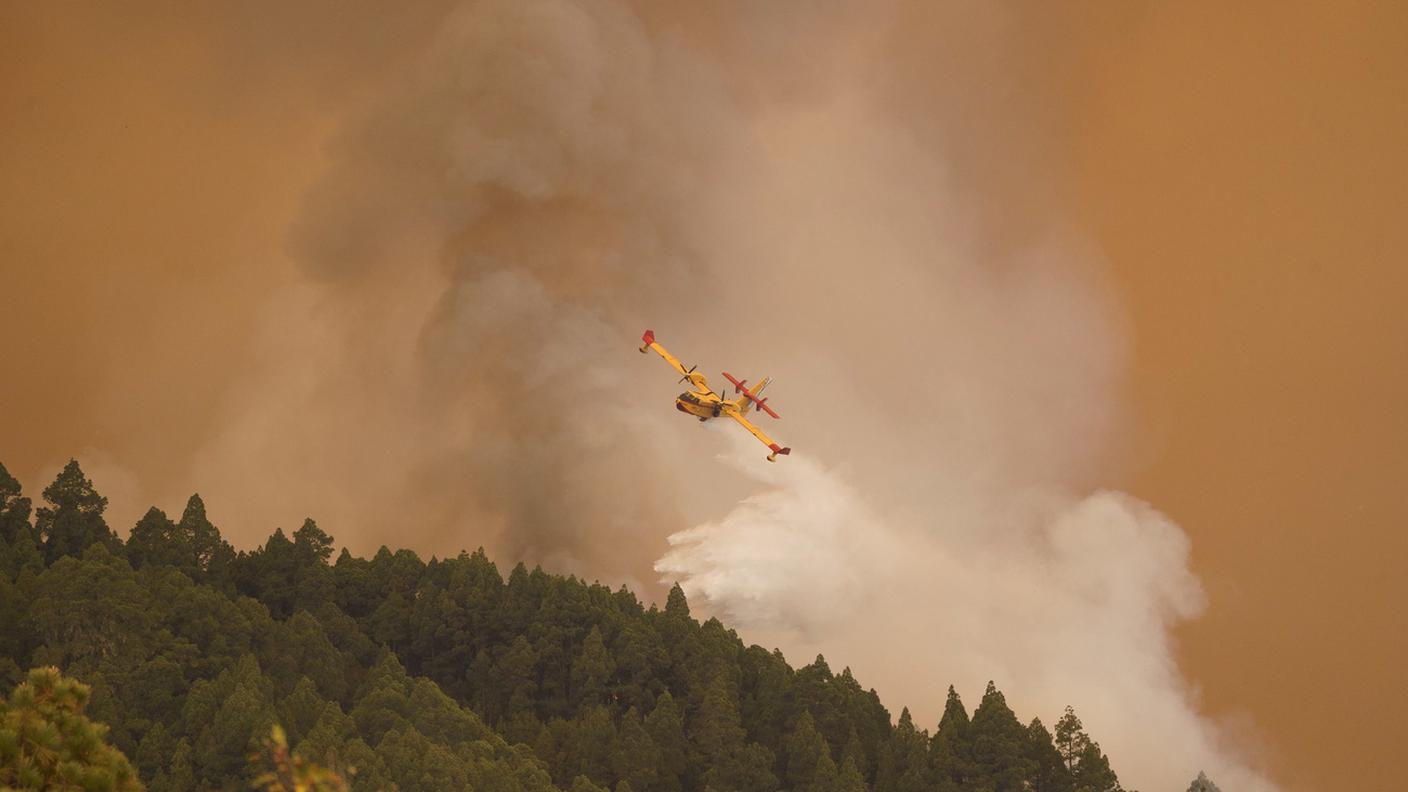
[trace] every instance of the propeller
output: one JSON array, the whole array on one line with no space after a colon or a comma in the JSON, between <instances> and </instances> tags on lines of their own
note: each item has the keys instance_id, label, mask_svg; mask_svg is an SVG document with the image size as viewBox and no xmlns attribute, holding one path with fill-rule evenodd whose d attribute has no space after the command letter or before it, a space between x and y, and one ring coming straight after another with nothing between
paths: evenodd
<instances>
[{"instance_id":1,"label":"propeller","mask_svg":"<svg viewBox=\"0 0 1408 792\"><path fill-rule=\"evenodd\" d=\"M690 376L694 371L698 367L697 366L692 366L686 371L684 375L679 382L683 383L688 380L690 380Z\"/></svg>"}]
</instances>

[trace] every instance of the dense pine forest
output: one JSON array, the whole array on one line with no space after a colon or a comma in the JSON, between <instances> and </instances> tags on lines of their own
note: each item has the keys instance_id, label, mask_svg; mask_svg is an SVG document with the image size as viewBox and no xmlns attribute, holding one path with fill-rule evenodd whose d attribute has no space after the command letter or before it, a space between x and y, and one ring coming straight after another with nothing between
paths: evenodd
<instances>
[{"instance_id":1,"label":"dense pine forest","mask_svg":"<svg viewBox=\"0 0 1408 792\"><path fill-rule=\"evenodd\" d=\"M1121 789L1109 762L1069 708L1051 731L1036 718L1024 725L991 682L971 715L952 687L941 719L931 733L902 709L897 719L846 669L836 672L821 658L794 670L780 653L745 644L718 620L695 620L680 588L673 587L663 608L644 604L633 593L517 565L505 576L482 551L423 562L413 551L381 549L370 560L334 551L334 539L309 519L290 536L279 529L251 553L232 549L193 495L177 520L153 507L133 526L125 543L104 521L106 501L72 461L34 504L0 465L0 682L14 694L0 704L0 787L43 788L45 772L78 774L72 788L131 789L170 790L280 788L251 756L316 765L360 790L550 790L634 792L978 792L1110 792Z\"/></svg>"}]
</instances>

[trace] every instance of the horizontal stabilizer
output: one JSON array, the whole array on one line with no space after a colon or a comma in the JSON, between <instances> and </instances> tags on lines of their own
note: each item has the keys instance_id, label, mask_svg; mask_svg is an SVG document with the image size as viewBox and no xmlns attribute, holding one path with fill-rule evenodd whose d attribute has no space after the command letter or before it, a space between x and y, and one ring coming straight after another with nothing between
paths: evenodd
<instances>
[{"instance_id":1,"label":"horizontal stabilizer","mask_svg":"<svg viewBox=\"0 0 1408 792\"><path fill-rule=\"evenodd\" d=\"M734 385L736 393L741 393L747 400L755 405L756 410L764 412L776 419L780 419L780 415L766 405L767 399L759 397L763 390L771 381L769 377L764 377L754 389L750 390L746 385L746 380L738 380L726 371L722 375Z\"/></svg>"}]
</instances>

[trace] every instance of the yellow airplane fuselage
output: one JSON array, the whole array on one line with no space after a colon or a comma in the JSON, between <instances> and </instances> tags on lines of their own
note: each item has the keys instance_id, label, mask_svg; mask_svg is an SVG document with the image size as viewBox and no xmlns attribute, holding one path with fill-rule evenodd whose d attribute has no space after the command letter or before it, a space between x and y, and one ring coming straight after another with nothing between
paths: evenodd
<instances>
[{"instance_id":1,"label":"yellow airplane fuselage","mask_svg":"<svg viewBox=\"0 0 1408 792\"><path fill-rule=\"evenodd\" d=\"M731 405L710 394L703 394L695 392L680 393L676 400L676 409L680 411L697 417L702 420L724 416Z\"/></svg>"}]
</instances>

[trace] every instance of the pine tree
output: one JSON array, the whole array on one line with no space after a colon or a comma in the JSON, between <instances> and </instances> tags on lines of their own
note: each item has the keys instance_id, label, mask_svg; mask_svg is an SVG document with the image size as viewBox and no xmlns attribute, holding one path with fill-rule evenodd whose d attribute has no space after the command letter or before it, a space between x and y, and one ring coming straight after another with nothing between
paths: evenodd
<instances>
[{"instance_id":1,"label":"pine tree","mask_svg":"<svg viewBox=\"0 0 1408 792\"><path fill-rule=\"evenodd\" d=\"M875 782L875 792L924 792L928 786L928 738L926 734L917 730L908 709L904 708L890 739L882 749Z\"/></svg>"},{"instance_id":2,"label":"pine tree","mask_svg":"<svg viewBox=\"0 0 1408 792\"><path fill-rule=\"evenodd\" d=\"M693 743L704 763L703 783L717 792L770 792L777 787L776 777L771 773L774 757L765 747L745 742L746 732L741 722L738 705L738 697L726 671L720 670L713 675L692 725Z\"/></svg>"},{"instance_id":3,"label":"pine tree","mask_svg":"<svg viewBox=\"0 0 1408 792\"><path fill-rule=\"evenodd\" d=\"M771 770L775 757L770 750L754 742L734 747L710 765L703 776L704 786L717 792L774 792L778 787L777 779Z\"/></svg>"},{"instance_id":4,"label":"pine tree","mask_svg":"<svg viewBox=\"0 0 1408 792\"><path fill-rule=\"evenodd\" d=\"M683 717L672 695L667 690L657 698L654 710L645 718L644 726L651 738L651 742L660 753L660 762L657 782L650 792L678 792L688 767L688 748L684 732Z\"/></svg>"},{"instance_id":5,"label":"pine tree","mask_svg":"<svg viewBox=\"0 0 1408 792\"><path fill-rule=\"evenodd\" d=\"M138 569L149 566L170 566L197 580L198 572L194 549L175 523L169 520L164 512L152 506L132 529L127 544L127 557L132 566Z\"/></svg>"},{"instance_id":6,"label":"pine tree","mask_svg":"<svg viewBox=\"0 0 1408 792\"><path fill-rule=\"evenodd\" d=\"M299 679L290 695L279 700L275 706L281 723L287 725L288 737L295 745L313 729L321 717L328 702L318 695L317 687L306 675Z\"/></svg>"},{"instance_id":7,"label":"pine tree","mask_svg":"<svg viewBox=\"0 0 1408 792\"><path fill-rule=\"evenodd\" d=\"M586 711L577 719L574 739L569 751L572 758L568 764L575 764L575 772L607 785L614 781L611 752L617 741L617 732L609 712L605 707L595 707Z\"/></svg>"},{"instance_id":8,"label":"pine tree","mask_svg":"<svg viewBox=\"0 0 1408 792\"><path fill-rule=\"evenodd\" d=\"M678 583L674 583L668 593L665 613L669 616L686 619L690 618L690 612L686 597L682 589Z\"/></svg>"},{"instance_id":9,"label":"pine tree","mask_svg":"<svg viewBox=\"0 0 1408 792\"><path fill-rule=\"evenodd\" d=\"M323 708L314 724L300 740L295 741L295 751L315 762L330 763L338 760L348 762L358 768L358 776L362 775L364 767L346 754L345 746L358 735L357 725L353 719L342 711L340 706L334 702L324 703Z\"/></svg>"},{"instance_id":10,"label":"pine tree","mask_svg":"<svg viewBox=\"0 0 1408 792\"><path fill-rule=\"evenodd\" d=\"M974 714L969 727L971 738L972 782L978 786L1000 792L1020 792L1036 766L1029 758L1028 734L1006 703L1003 694L989 681L982 701Z\"/></svg>"},{"instance_id":11,"label":"pine tree","mask_svg":"<svg viewBox=\"0 0 1408 792\"><path fill-rule=\"evenodd\" d=\"M863 780L867 774L869 764L865 747L855 726L851 725L848 731L848 735L841 754L841 770L844 777L844 767L849 761Z\"/></svg>"},{"instance_id":12,"label":"pine tree","mask_svg":"<svg viewBox=\"0 0 1408 792\"><path fill-rule=\"evenodd\" d=\"M843 762L840 770L836 788L836 792L867 792L867 788L862 774L853 758L848 756Z\"/></svg>"},{"instance_id":13,"label":"pine tree","mask_svg":"<svg viewBox=\"0 0 1408 792\"><path fill-rule=\"evenodd\" d=\"M828 752L822 754L819 758L810 784L805 788L804 792L837 792L840 782L839 772L831 756Z\"/></svg>"},{"instance_id":14,"label":"pine tree","mask_svg":"<svg viewBox=\"0 0 1408 792\"><path fill-rule=\"evenodd\" d=\"M197 572L196 581L210 584L221 590L231 590L232 582L229 578L236 555L230 544L223 539L217 527L208 520L204 503L198 494L192 494L188 500L178 524L179 532L191 546Z\"/></svg>"},{"instance_id":15,"label":"pine tree","mask_svg":"<svg viewBox=\"0 0 1408 792\"><path fill-rule=\"evenodd\" d=\"M165 775L163 787L159 787L154 783L152 792L181 792L197 788L192 747L187 738L183 737L177 742Z\"/></svg>"},{"instance_id":16,"label":"pine tree","mask_svg":"<svg viewBox=\"0 0 1408 792\"><path fill-rule=\"evenodd\" d=\"M9 687L22 681L21 669L14 658L25 658L30 654L29 647L33 640L30 634L31 610L29 599L23 587L12 582L8 575L0 574L0 684Z\"/></svg>"},{"instance_id":17,"label":"pine tree","mask_svg":"<svg viewBox=\"0 0 1408 792\"><path fill-rule=\"evenodd\" d=\"M212 682L196 683L187 699L184 718L195 732L192 748L192 759L199 779L213 786L239 782L246 768L247 759L259 746L260 735L268 734L277 719L273 702L273 684L263 675L256 658L251 655L244 658L233 668L223 673Z\"/></svg>"},{"instance_id":18,"label":"pine tree","mask_svg":"<svg viewBox=\"0 0 1408 792\"><path fill-rule=\"evenodd\" d=\"M734 748L743 744L746 733L742 725L739 712L737 696L726 672L720 671L715 673L705 693L698 712L691 725L692 743L707 761L714 762L729 754Z\"/></svg>"},{"instance_id":19,"label":"pine tree","mask_svg":"<svg viewBox=\"0 0 1408 792\"><path fill-rule=\"evenodd\" d=\"M661 752L655 745L636 710L632 708L622 715L615 742L610 753L612 769L620 784L645 792L654 788L662 762Z\"/></svg>"},{"instance_id":20,"label":"pine tree","mask_svg":"<svg viewBox=\"0 0 1408 792\"><path fill-rule=\"evenodd\" d=\"M1121 792L1122 788L1115 773L1111 767L1107 758L1101 751L1097 742L1087 741L1083 749L1072 774L1077 792Z\"/></svg>"},{"instance_id":21,"label":"pine tree","mask_svg":"<svg viewBox=\"0 0 1408 792\"><path fill-rule=\"evenodd\" d=\"M399 591L391 591L381 602L365 623L371 636L377 643L387 646L402 656L408 656L411 645L414 608L414 594L407 595Z\"/></svg>"},{"instance_id":22,"label":"pine tree","mask_svg":"<svg viewBox=\"0 0 1408 792\"><path fill-rule=\"evenodd\" d=\"M948 787L957 788L967 783L972 771L970 759L970 724L969 717L956 690L950 685L944 710L936 732L930 744L928 760L930 779L942 789Z\"/></svg>"},{"instance_id":23,"label":"pine tree","mask_svg":"<svg viewBox=\"0 0 1408 792\"><path fill-rule=\"evenodd\" d=\"M1029 787L1033 792L1072 792L1074 786L1069 772L1053 741L1053 737L1038 718L1034 718L1027 730L1027 743L1030 766Z\"/></svg>"},{"instance_id":24,"label":"pine tree","mask_svg":"<svg viewBox=\"0 0 1408 792\"><path fill-rule=\"evenodd\" d=\"M824 758L831 764L831 770L834 782L835 767L826 742L816 730L810 712L803 711L792 732L784 742L785 777L784 784L796 792L810 792L814 789L819 766Z\"/></svg>"},{"instance_id":25,"label":"pine tree","mask_svg":"<svg viewBox=\"0 0 1408 792\"><path fill-rule=\"evenodd\" d=\"M495 666L496 691L502 701L501 718L506 722L524 714L534 714L534 701L536 693L536 669L537 657L532 647L524 636L518 635Z\"/></svg>"},{"instance_id":26,"label":"pine tree","mask_svg":"<svg viewBox=\"0 0 1408 792\"><path fill-rule=\"evenodd\" d=\"M34 575L43 570L43 559L39 553L30 522L31 508L30 499L22 496L19 482L0 464L0 576L12 581L18 579L22 570L29 569ZM18 633L13 625L0 625L0 647L13 646Z\"/></svg>"},{"instance_id":27,"label":"pine tree","mask_svg":"<svg viewBox=\"0 0 1408 792\"><path fill-rule=\"evenodd\" d=\"M77 461L71 459L51 485L43 491L43 497L49 506L38 509L35 527L42 543L45 560L49 564L64 556L81 557L86 548L95 543L103 543L115 552L121 552L121 544L102 518L108 501L93 489L92 482L85 477Z\"/></svg>"},{"instance_id":28,"label":"pine tree","mask_svg":"<svg viewBox=\"0 0 1408 792\"><path fill-rule=\"evenodd\" d=\"M12 544L22 529L27 531L30 527L31 503L30 499L22 496L20 483L0 463L0 543Z\"/></svg>"},{"instance_id":29,"label":"pine tree","mask_svg":"<svg viewBox=\"0 0 1408 792\"><path fill-rule=\"evenodd\" d=\"M328 564L332 552L333 538L319 528L312 519L306 519L300 529L294 532L292 554L294 559L292 577L292 599L289 612L300 609L314 611L335 599L335 584L332 571Z\"/></svg>"},{"instance_id":30,"label":"pine tree","mask_svg":"<svg viewBox=\"0 0 1408 792\"><path fill-rule=\"evenodd\" d=\"M1055 746L1063 761L1068 772L1073 772L1089 741L1072 707L1067 706L1063 715L1057 724L1055 731Z\"/></svg>"},{"instance_id":31,"label":"pine tree","mask_svg":"<svg viewBox=\"0 0 1408 792\"><path fill-rule=\"evenodd\" d=\"M571 671L572 696L577 703L574 709L578 711L606 704L607 683L614 670L614 665L605 645L599 628L594 625L584 641L582 650L572 664Z\"/></svg>"},{"instance_id":32,"label":"pine tree","mask_svg":"<svg viewBox=\"0 0 1408 792\"><path fill-rule=\"evenodd\" d=\"M237 558L232 572L239 593L258 599L266 606L275 619L285 619L293 612L295 605L295 590L298 567L294 545L280 528L276 528L263 546L250 553L241 553Z\"/></svg>"},{"instance_id":33,"label":"pine tree","mask_svg":"<svg viewBox=\"0 0 1408 792\"><path fill-rule=\"evenodd\" d=\"M51 667L30 670L26 682L15 689L0 706L0 787L30 789L77 789L142 790L136 771L124 755L106 742L107 727L93 722L82 714L92 689L63 675Z\"/></svg>"},{"instance_id":34,"label":"pine tree","mask_svg":"<svg viewBox=\"0 0 1408 792\"><path fill-rule=\"evenodd\" d=\"M303 524L293 535L295 554L300 567L308 567L318 564L326 564L331 557L334 542L333 537L321 530L311 518L306 518Z\"/></svg>"},{"instance_id":35,"label":"pine tree","mask_svg":"<svg viewBox=\"0 0 1408 792\"><path fill-rule=\"evenodd\" d=\"M16 528L13 540L8 545L0 545L0 563L4 563L0 570L0 574L4 574L12 580L19 580L22 574L27 571L32 575L37 575L42 572L45 566L39 543L36 541L33 528L21 522Z\"/></svg>"},{"instance_id":36,"label":"pine tree","mask_svg":"<svg viewBox=\"0 0 1408 792\"><path fill-rule=\"evenodd\" d=\"M176 747L176 740L170 733L164 723L157 722L142 737L133 758L134 764L143 778L155 778L166 766Z\"/></svg>"},{"instance_id":37,"label":"pine tree","mask_svg":"<svg viewBox=\"0 0 1408 792\"><path fill-rule=\"evenodd\" d=\"M41 644L34 653L34 662L71 668L80 663L89 669L102 660L137 665L147 652L143 644L154 633L158 618L150 597L125 561L110 554L105 544L97 543L87 549L83 560L64 556L33 580L28 622Z\"/></svg>"},{"instance_id":38,"label":"pine tree","mask_svg":"<svg viewBox=\"0 0 1408 792\"><path fill-rule=\"evenodd\" d=\"M440 790L469 788L468 769L447 747L434 743L408 723L401 723L389 731L377 745L376 753L389 771L391 781L400 792L436 792Z\"/></svg>"}]
</instances>

